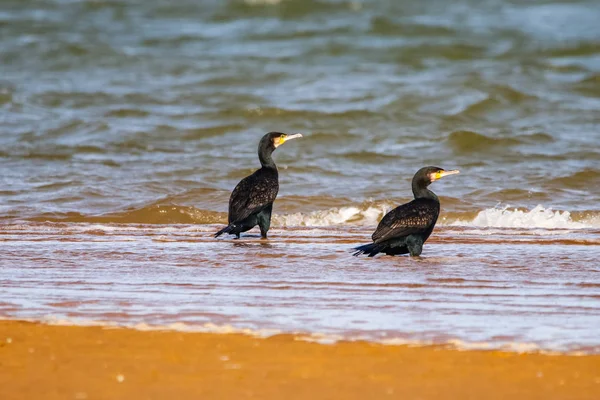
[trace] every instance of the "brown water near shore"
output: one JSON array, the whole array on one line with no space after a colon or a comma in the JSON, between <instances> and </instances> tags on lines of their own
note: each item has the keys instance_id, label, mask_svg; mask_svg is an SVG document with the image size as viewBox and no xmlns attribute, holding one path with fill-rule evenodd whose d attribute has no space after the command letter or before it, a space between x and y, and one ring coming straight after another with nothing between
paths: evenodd
<instances>
[{"instance_id":1,"label":"brown water near shore","mask_svg":"<svg viewBox=\"0 0 600 400\"><path fill-rule=\"evenodd\" d=\"M600 232L592 229L518 229L439 226L419 258L382 256L375 259L351 257L351 248L368 240L372 227L300 228L272 229L269 240L261 240L253 230L239 240L212 237L220 225L170 225L56 223L22 222L0 226L0 317L77 324L171 329L181 331L228 332L242 331L265 337L286 332L329 343L341 340L363 340L380 343L451 344L455 347L592 354L600 353L598 322L600 318Z\"/></svg>"},{"instance_id":2,"label":"brown water near shore","mask_svg":"<svg viewBox=\"0 0 600 400\"><path fill-rule=\"evenodd\" d=\"M266 340L240 335L227 335L172 332L142 332L134 330L39 325L14 321L0 321L0 397L4 400L15 400L41 398L49 400L60 399L222 399L256 398L261 399L359 399L406 398L428 400L463 399L596 400L600 389L600 356L551 356L536 354L519 354L494 351L460 351L436 347L385 346L362 342L346 342L330 345L301 342L288 335L279 335Z\"/></svg>"}]
</instances>

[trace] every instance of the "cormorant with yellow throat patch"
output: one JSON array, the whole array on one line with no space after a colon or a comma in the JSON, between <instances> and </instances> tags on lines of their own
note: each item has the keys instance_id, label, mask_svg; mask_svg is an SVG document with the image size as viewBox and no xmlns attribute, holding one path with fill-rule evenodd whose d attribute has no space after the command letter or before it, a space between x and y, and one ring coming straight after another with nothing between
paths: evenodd
<instances>
[{"instance_id":1,"label":"cormorant with yellow throat patch","mask_svg":"<svg viewBox=\"0 0 600 400\"><path fill-rule=\"evenodd\" d=\"M412 189L415 200L399 206L385 215L372 236L373 243L354 248L356 256L366 253L370 258L379 253L390 255L410 254L412 257L421 255L423 245L432 232L440 212L440 201L436 194L429 190L428 186L435 181L449 175L458 174L458 170L447 171L438 167L429 166L420 169L414 176L412 182Z\"/></svg>"},{"instance_id":2,"label":"cormorant with yellow throat patch","mask_svg":"<svg viewBox=\"0 0 600 400\"><path fill-rule=\"evenodd\" d=\"M239 182L231 194L229 202L228 225L215 234L215 238L225 233L240 237L240 233L247 231L258 225L260 229L262 238L266 238L270 225L273 203L277 196L279 188L278 175L278 170L272 158L273 151L285 142L303 136L299 133L290 135L278 132L270 132L263 136L259 143L258 152L261 168Z\"/></svg>"}]
</instances>

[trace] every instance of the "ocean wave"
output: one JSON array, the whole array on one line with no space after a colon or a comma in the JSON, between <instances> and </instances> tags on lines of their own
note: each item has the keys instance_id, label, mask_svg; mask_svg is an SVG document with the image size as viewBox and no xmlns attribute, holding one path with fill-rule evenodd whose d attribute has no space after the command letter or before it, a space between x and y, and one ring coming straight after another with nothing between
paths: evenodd
<instances>
[{"instance_id":1,"label":"ocean wave","mask_svg":"<svg viewBox=\"0 0 600 400\"><path fill-rule=\"evenodd\" d=\"M120 212L101 215L85 215L77 212L61 213L49 213L30 218L29 220L40 222L64 222L87 223L100 223L107 224L111 223L122 224L209 224L226 223L227 217L225 213L200 209L190 206L184 206L169 204L154 204L144 207Z\"/></svg>"},{"instance_id":2,"label":"ocean wave","mask_svg":"<svg viewBox=\"0 0 600 400\"><path fill-rule=\"evenodd\" d=\"M467 226L483 228L516 228L573 229L600 228L600 212L585 212L571 213L567 211L554 210L539 205L530 210L503 208L490 208L476 212L451 212L443 213L438 223L441 226ZM299 213L279 215L274 215L274 224L281 226L324 226L347 225L376 225L386 212L395 206L390 202L381 202L323 210L306 213Z\"/></svg>"},{"instance_id":3,"label":"ocean wave","mask_svg":"<svg viewBox=\"0 0 600 400\"><path fill-rule=\"evenodd\" d=\"M348 10L355 11L360 10L362 6L360 2L354 1L345 1L337 2L314 0L237 0L226 2L227 8L218 14L219 17L226 18L257 16L263 17L265 12L279 16L281 18L288 19L301 18L307 15L311 15L325 13L331 13Z\"/></svg>"},{"instance_id":4,"label":"ocean wave","mask_svg":"<svg viewBox=\"0 0 600 400\"><path fill-rule=\"evenodd\" d=\"M393 206L389 203L371 203L373 204L363 205L351 206L314 211L306 213L297 213L278 215L274 215L273 219L274 225L285 226L324 226L347 225L353 224L358 225L365 225L376 224Z\"/></svg>"},{"instance_id":5,"label":"ocean wave","mask_svg":"<svg viewBox=\"0 0 600 400\"><path fill-rule=\"evenodd\" d=\"M600 214L596 213L582 213L572 214L568 211L553 210L539 205L530 210L523 210L515 208L511 209L509 207L499 208L491 208L480 211L473 220L468 220L458 219L447 224L457 226L463 225L467 226L499 228L535 228L558 229L576 229L595 228L600 227Z\"/></svg>"},{"instance_id":6,"label":"ocean wave","mask_svg":"<svg viewBox=\"0 0 600 400\"><path fill-rule=\"evenodd\" d=\"M584 190L591 185L600 185L600 170L588 168L568 175L552 179L546 182L546 185L551 186L555 186L563 188L578 189Z\"/></svg>"},{"instance_id":7,"label":"ocean wave","mask_svg":"<svg viewBox=\"0 0 600 400\"><path fill-rule=\"evenodd\" d=\"M395 20L386 16L376 16L371 19L370 26L370 32L376 34L383 35L402 36L406 36L410 37L417 36L450 37L456 34L456 30L450 27L441 25L434 25L422 24L400 20Z\"/></svg>"},{"instance_id":8,"label":"ocean wave","mask_svg":"<svg viewBox=\"0 0 600 400\"><path fill-rule=\"evenodd\" d=\"M539 132L519 135L515 137L491 137L477 132L465 130L458 130L450 133L447 138L447 142L455 151L468 153L473 152L489 152L499 149L522 145L538 145L541 143L552 143L555 138L544 132Z\"/></svg>"},{"instance_id":9,"label":"ocean wave","mask_svg":"<svg viewBox=\"0 0 600 400\"><path fill-rule=\"evenodd\" d=\"M497 146L504 147L517 145L522 143L518 139L512 138L495 138L471 131L461 131L453 131L448 137L448 142L451 147L458 151L464 152L479 151L485 151Z\"/></svg>"},{"instance_id":10,"label":"ocean wave","mask_svg":"<svg viewBox=\"0 0 600 400\"><path fill-rule=\"evenodd\" d=\"M227 213L202 209L191 206L186 206L174 204L164 204L159 202L146 206L114 213L99 215L85 215L77 212L59 213L48 213L33 217L28 220L40 222L73 222L96 223L145 224L224 224L227 220ZM273 215L273 226L283 227L292 226L309 226L321 227L341 225L363 225L376 224L393 205L387 202L380 203L369 203L315 211Z\"/></svg>"},{"instance_id":11,"label":"ocean wave","mask_svg":"<svg viewBox=\"0 0 600 400\"><path fill-rule=\"evenodd\" d=\"M557 210L539 205L531 209L526 209L507 206L489 208L481 210L453 211L443 211L438 221L438 226L460 226L480 228L555 229L589 229L600 228L600 211L585 211L571 212L564 210ZM227 220L227 213L171 203L157 202L146 206L103 215L86 215L76 212L43 214L28 219L39 222L66 222L136 224L225 224ZM376 226L387 212L398 205L393 201L366 201L361 203L310 211L288 213L284 212L273 213L272 226L277 228L290 227ZM297 199L282 199L282 209L292 209L299 204ZM217 192L207 195L218 196ZM307 204L303 204L301 208L306 208ZM446 203L451 202L450 198Z\"/></svg>"},{"instance_id":12,"label":"ocean wave","mask_svg":"<svg viewBox=\"0 0 600 400\"><path fill-rule=\"evenodd\" d=\"M281 0L244 0L243 2L248 5L254 6L257 5L276 5L281 3L283 1Z\"/></svg>"}]
</instances>

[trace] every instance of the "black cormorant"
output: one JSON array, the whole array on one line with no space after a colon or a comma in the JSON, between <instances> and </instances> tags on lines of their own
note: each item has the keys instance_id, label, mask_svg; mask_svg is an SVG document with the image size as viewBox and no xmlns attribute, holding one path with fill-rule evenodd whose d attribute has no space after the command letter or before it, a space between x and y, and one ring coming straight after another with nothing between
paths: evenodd
<instances>
[{"instance_id":1,"label":"black cormorant","mask_svg":"<svg viewBox=\"0 0 600 400\"><path fill-rule=\"evenodd\" d=\"M366 253L370 258L379 253L390 255L410 254L412 257L421 255L423 245L432 232L440 212L440 203L438 197L427 187L433 182L445 176L459 173L458 170L447 171L437 167L430 166L422 168L414 175L412 182L412 189L415 199L408 203L399 206L385 215L372 236L373 243L354 248L356 256Z\"/></svg>"},{"instance_id":2,"label":"black cormorant","mask_svg":"<svg viewBox=\"0 0 600 400\"><path fill-rule=\"evenodd\" d=\"M272 158L273 151L285 142L303 136L299 133L290 135L278 132L270 132L263 136L259 143L258 154L262 167L249 176L241 180L234 189L229 200L228 226L216 233L215 238L225 233L240 237L240 233L247 231L258 225L260 229L262 238L266 238L269 229L273 203L277 196L279 187L277 168Z\"/></svg>"}]
</instances>

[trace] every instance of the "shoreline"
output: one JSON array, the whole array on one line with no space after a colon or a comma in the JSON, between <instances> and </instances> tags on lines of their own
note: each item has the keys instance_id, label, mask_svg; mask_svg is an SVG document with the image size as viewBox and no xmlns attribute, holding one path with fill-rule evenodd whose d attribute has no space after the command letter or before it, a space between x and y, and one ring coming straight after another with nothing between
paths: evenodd
<instances>
[{"instance_id":1,"label":"shoreline","mask_svg":"<svg viewBox=\"0 0 600 400\"><path fill-rule=\"evenodd\" d=\"M63 399L146 398L157 399L175 396L182 398L259 398L263 399L300 398L346 399L385 398L453 399L472 398L502 399L511 396L530 399L595 399L600 389L600 355L566 355L506 352L493 350L458 350L440 346L387 345L365 342L340 342L333 344L322 344L296 340L293 335L283 334L263 339L238 333L222 334L152 330L144 331L127 328L108 328L93 326L48 325L16 320L0 320L0 397L5 400L28 398Z\"/></svg>"},{"instance_id":2,"label":"shoreline","mask_svg":"<svg viewBox=\"0 0 600 400\"><path fill-rule=\"evenodd\" d=\"M401 346L413 348L432 348L456 351L491 351L504 353L525 354L532 354L548 356L600 356L600 347L596 346L583 347L575 349L553 349L541 347L537 344L529 342L505 342L494 345L488 342L471 342L456 338L450 338L446 341L435 342L414 340L403 338L381 338L349 337L333 334L281 331L277 329L261 329L239 328L229 325L217 325L213 323L207 323L200 325L188 325L184 323L172 323L164 325L154 325L145 323L127 324L85 319L43 319L0 316L0 322L15 322L58 327L80 327L99 328L109 330L117 330L122 329L143 332L168 332L188 334L227 335L239 335L254 339L261 339L266 340L276 336L281 337L288 337L294 341L327 345L335 345L341 343L363 343L369 345L392 346Z\"/></svg>"}]
</instances>

